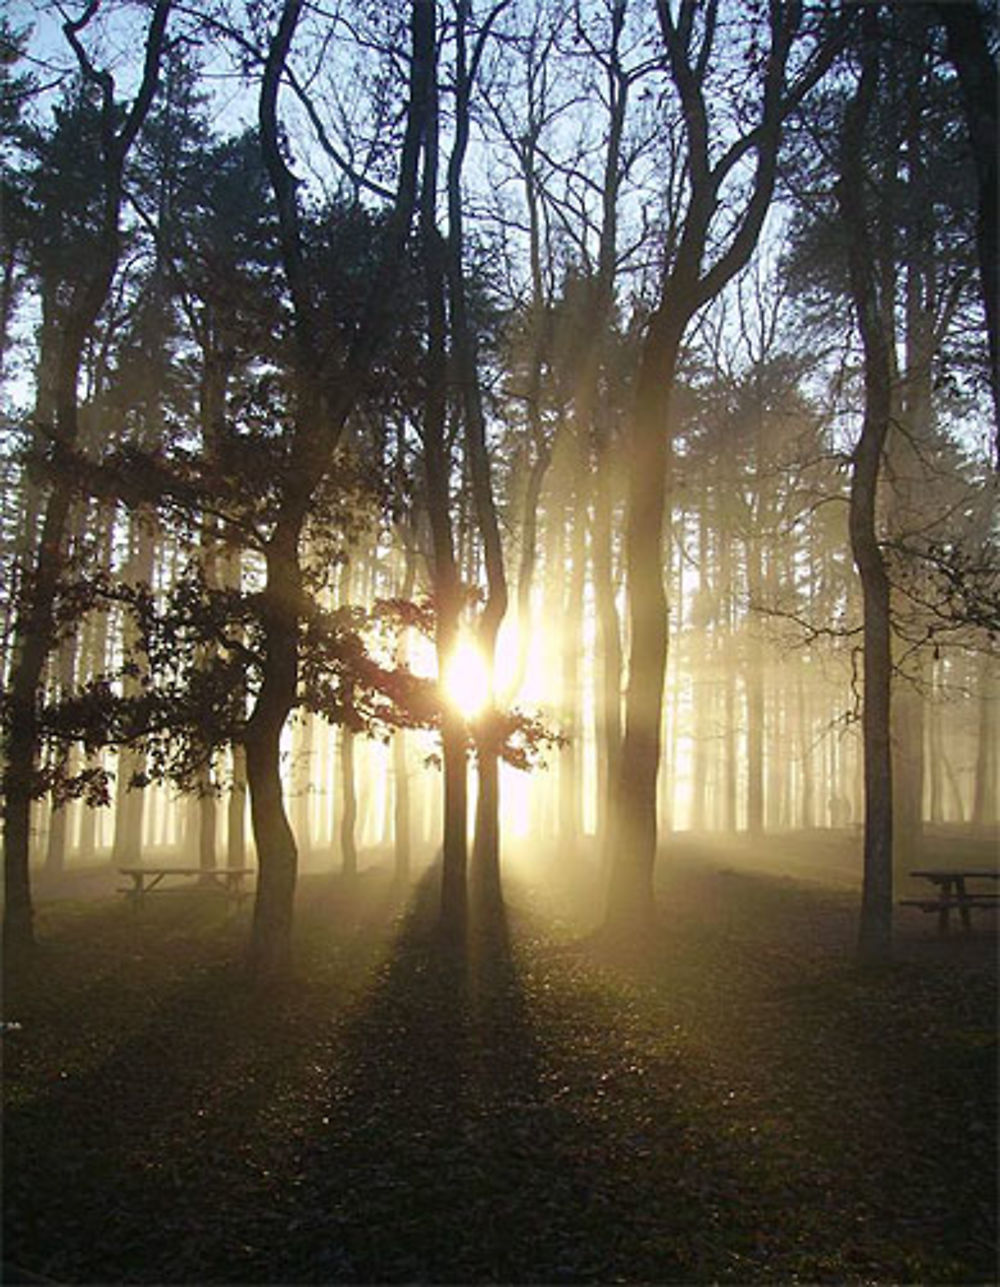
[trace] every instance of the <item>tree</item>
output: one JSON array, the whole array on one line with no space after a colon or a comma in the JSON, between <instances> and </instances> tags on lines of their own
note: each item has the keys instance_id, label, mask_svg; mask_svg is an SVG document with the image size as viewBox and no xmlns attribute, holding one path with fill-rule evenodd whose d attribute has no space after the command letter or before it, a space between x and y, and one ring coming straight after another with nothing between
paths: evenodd
<instances>
[{"instance_id":1,"label":"tree","mask_svg":"<svg viewBox=\"0 0 1000 1287\"><path fill-rule=\"evenodd\" d=\"M629 436L625 543L630 643L624 731L616 792L615 858L610 877L605 925L611 933L628 933L650 926L653 913L653 875L657 843L656 784L660 760L663 689L667 651L667 607L662 570L662 540L667 503L672 399L681 347L689 322L747 263L755 247L772 198L784 122L828 68L839 46L840 32L822 23L811 42L805 30L802 4L771 5L767 19L756 17L746 24L752 70L753 123L735 136L718 134L717 114L709 109L709 99L722 92L722 79L732 75L736 49L721 50L719 4L700 5L684 0L677 10L660 0L657 9L666 69L678 100L687 159L685 204L673 214L657 298L644 329ZM743 182L738 209L730 196L731 185ZM743 97L739 119L749 120L750 105Z\"/></svg>"},{"instance_id":2,"label":"tree","mask_svg":"<svg viewBox=\"0 0 1000 1287\"><path fill-rule=\"evenodd\" d=\"M429 82L434 59L432 6L414 3L410 20L411 51L406 120L394 207L385 229L382 253L364 309L345 354L339 359L322 353L315 327L314 292L305 257L297 186L281 145L277 109L280 85L303 6L301 0L286 0L269 43L260 89L259 114L261 144L278 214L281 259L291 305L295 383L292 419L274 518L264 549L266 580L259 600L264 642L264 669L244 735L252 820L260 867L250 947L250 969L260 978L283 972L289 961L298 851L283 803L280 768L280 736L296 699L298 680L299 626L303 613L303 586L299 547L311 502L330 467L337 440L366 383L369 365L387 333L389 297L398 271L415 202L418 161L425 129Z\"/></svg>"},{"instance_id":3,"label":"tree","mask_svg":"<svg viewBox=\"0 0 1000 1287\"><path fill-rule=\"evenodd\" d=\"M95 67L80 38L97 9L91 3L78 20L65 22L64 32L75 52L83 79L96 97L101 130L94 143L92 221L80 229L73 269L61 282L59 313L59 341L54 374L54 421L50 432L54 448L73 450L79 438L78 383L84 347L107 295L118 263L124 164L150 109L157 84L171 0L157 0L147 28L143 72L137 93L123 120L112 74ZM14 652L4 710L4 780L5 946L14 952L30 948L34 944L29 876L29 819L39 747L37 703L44 664L54 641L53 605L62 568L67 521L73 497L72 480L58 475L49 490L33 568L25 583L15 629Z\"/></svg>"},{"instance_id":4,"label":"tree","mask_svg":"<svg viewBox=\"0 0 1000 1287\"><path fill-rule=\"evenodd\" d=\"M892 413L892 356L886 318L891 315L892 302L884 292L893 279L892 266L886 263L885 226L873 227L864 143L879 80L879 31L875 11L864 15L861 54L861 75L844 117L838 198L847 236L851 295L863 348L865 401L862 428L854 451L850 503L851 548L863 590L864 656L863 722L865 803L864 874L859 943L861 958L869 964L887 960L891 952L893 791L890 737L891 669L890 587L876 529L876 503L881 461Z\"/></svg>"}]
</instances>

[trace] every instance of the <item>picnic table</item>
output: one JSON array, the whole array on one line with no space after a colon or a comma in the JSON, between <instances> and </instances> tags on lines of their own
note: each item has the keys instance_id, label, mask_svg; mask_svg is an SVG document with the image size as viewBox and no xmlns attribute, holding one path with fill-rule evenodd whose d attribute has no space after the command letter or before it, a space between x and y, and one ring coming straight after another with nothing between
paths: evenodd
<instances>
[{"instance_id":1,"label":"picnic table","mask_svg":"<svg viewBox=\"0 0 1000 1287\"><path fill-rule=\"evenodd\" d=\"M911 871L910 877L928 882L937 888L936 897L929 896L901 899L900 905L919 907L923 912L936 912L938 916L938 929L941 934L948 933L950 914L954 910L958 911L963 928L968 933L971 929L970 910L996 908L998 899L998 890L977 887L977 882L997 881L1000 871L994 868L969 868L963 869L924 868Z\"/></svg>"},{"instance_id":2,"label":"picnic table","mask_svg":"<svg viewBox=\"0 0 1000 1287\"><path fill-rule=\"evenodd\" d=\"M119 889L137 907L147 895L156 892L199 891L220 892L238 904L251 893L243 883L256 872L253 867L211 867L174 865L154 866L144 864L118 867L119 873L130 879L131 884Z\"/></svg>"}]
</instances>

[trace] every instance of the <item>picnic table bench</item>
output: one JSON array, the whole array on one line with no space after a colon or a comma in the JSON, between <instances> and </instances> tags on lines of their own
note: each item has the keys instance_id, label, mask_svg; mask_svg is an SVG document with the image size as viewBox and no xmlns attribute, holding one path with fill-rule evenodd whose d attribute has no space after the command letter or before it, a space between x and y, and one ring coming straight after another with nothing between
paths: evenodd
<instances>
[{"instance_id":1,"label":"picnic table bench","mask_svg":"<svg viewBox=\"0 0 1000 1287\"><path fill-rule=\"evenodd\" d=\"M256 872L252 867L228 868L172 865L166 866L143 865L119 866L119 873L131 879L131 885L120 887L118 892L125 894L136 908L151 893L204 891L221 893L239 905L252 892L245 887L245 880Z\"/></svg>"},{"instance_id":2,"label":"picnic table bench","mask_svg":"<svg viewBox=\"0 0 1000 1287\"><path fill-rule=\"evenodd\" d=\"M954 909L958 911L963 928L968 933L971 929L970 910L975 909L996 909L999 896L996 889L970 888L969 882L986 881L996 882L1000 875L1000 870L988 868L950 869L925 869L911 870L911 877L929 882L937 888L937 895L900 899L900 905L917 907L926 912L936 912L938 916L938 929L941 934L948 933L950 914Z\"/></svg>"}]
</instances>

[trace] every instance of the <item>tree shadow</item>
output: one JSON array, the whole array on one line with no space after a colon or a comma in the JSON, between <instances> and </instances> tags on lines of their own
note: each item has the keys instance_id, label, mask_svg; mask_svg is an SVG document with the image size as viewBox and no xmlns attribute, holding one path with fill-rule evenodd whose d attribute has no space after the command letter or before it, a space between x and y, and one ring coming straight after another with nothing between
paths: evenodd
<instances>
[{"instance_id":1,"label":"tree shadow","mask_svg":"<svg viewBox=\"0 0 1000 1287\"><path fill-rule=\"evenodd\" d=\"M650 1099L625 1042L609 1026L615 1007L595 1008L585 986L561 1019L558 973L551 977L535 943L520 959L502 903L471 908L464 935L442 926L438 916L436 871L422 881L377 980L351 1013L326 1083L326 1105L293 1179L274 1199L268 1219L281 1241L258 1242L259 1256L238 1266L244 1278L272 1282L568 1282L624 1280L691 1281L705 1224L715 1238L734 1182L711 1153L695 1148L678 1095ZM514 938L534 932L527 921Z\"/></svg>"},{"instance_id":2,"label":"tree shadow","mask_svg":"<svg viewBox=\"0 0 1000 1287\"><path fill-rule=\"evenodd\" d=\"M17 986L23 1029L5 1053L4 1218L6 1256L58 1280L98 1282L243 1281L226 1263L243 1255L256 1204L284 1165L320 1085L330 1035L325 1026L352 1003L382 958L392 902L366 890L364 897L336 896L338 950L323 952L323 967L263 993L250 985L240 959L245 924L184 894L136 915L121 906L98 907L45 947ZM72 986L75 1013L67 1018L58 994L61 986ZM70 978L92 968L94 977Z\"/></svg>"}]
</instances>

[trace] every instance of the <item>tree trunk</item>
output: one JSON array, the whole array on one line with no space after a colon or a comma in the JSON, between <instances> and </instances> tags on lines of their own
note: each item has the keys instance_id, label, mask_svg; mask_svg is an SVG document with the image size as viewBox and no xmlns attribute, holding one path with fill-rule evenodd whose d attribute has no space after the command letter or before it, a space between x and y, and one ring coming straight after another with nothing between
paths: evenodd
<instances>
[{"instance_id":1,"label":"tree trunk","mask_svg":"<svg viewBox=\"0 0 1000 1287\"><path fill-rule=\"evenodd\" d=\"M622 723L622 649L616 597L613 557L613 501L611 460L606 441L601 438L595 458L596 473L591 541L593 582L599 641L598 686L595 698L597 717L597 777L598 797L597 820L598 846L602 867L607 873L612 859L614 798L618 779Z\"/></svg>"},{"instance_id":2,"label":"tree trunk","mask_svg":"<svg viewBox=\"0 0 1000 1287\"><path fill-rule=\"evenodd\" d=\"M452 526L448 452L446 442L446 405L447 385L444 245L437 225L437 174L439 162L439 125L436 81L429 88L423 180L420 199L420 243L428 317L422 440L428 513L432 542L431 576L436 606L436 650L439 675L444 674L458 637L461 597ZM444 702L442 711L441 738L443 771L441 920L447 929L457 931L464 927L467 901L467 751L464 721Z\"/></svg>"},{"instance_id":3,"label":"tree trunk","mask_svg":"<svg viewBox=\"0 0 1000 1287\"><path fill-rule=\"evenodd\" d=\"M226 857L227 866L233 868L243 867L247 864L246 843L246 820L247 776L245 747L241 744L234 744L231 748L232 761L231 766L232 777L227 806L227 834Z\"/></svg>"},{"instance_id":4,"label":"tree trunk","mask_svg":"<svg viewBox=\"0 0 1000 1287\"><path fill-rule=\"evenodd\" d=\"M879 74L877 12L865 12L861 79L845 112L838 197L841 216L848 235L851 293L864 353L865 406L860 436L853 456L849 512L849 531L853 558L861 581L863 604L864 871L858 954L865 964L886 962L891 955L893 875L893 783L891 753L891 634L890 587L878 538L876 508L881 461L891 419L893 401L890 273L885 262L878 262L864 196L868 181L863 148Z\"/></svg>"},{"instance_id":5,"label":"tree trunk","mask_svg":"<svg viewBox=\"0 0 1000 1287\"><path fill-rule=\"evenodd\" d=\"M357 815L357 797L355 777L355 733L344 725L340 731L340 761L341 811L340 830L341 870L344 877L350 879L357 874L358 859L356 837Z\"/></svg>"},{"instance_id":6,"label":"tree trunk","mask_svg":"<svg viewBox=\"0 0 1000 1287\"><path fill-rule=\"evenodd\" d=\"M466 44L470 0L458 0L456 8L455 139L447 170L448 229L446 267L450 303L453 356L459 388L474 507L483 550L488 595L480 617L477 638L491 677L495 668L497 637L507 609L508 597L504 557L493 490L477 354L477 340L469 314L464 265L462 173L469 136L471 96L476 67L468 62ZM494 693L483 719L485 736L477 740L478 788L473 856L477 889L495 905L500 895L500 837L498 755L492 720ZM477 49L481 49L486 32L482 29L477 37Z\"/></svg>"},{"instance_id":7,"label":"tree trunk","mask_svg":"<svg viewBox=\"0 0 1000 1287\"><path fill-rule=\"evenodd\" d=\"M133 778L145 774L146 756L143 750L123 746L119 751L116 791L115 824L111 860L114 865L133 864L141 861L143 842L143 819L145 803L145 788L132 786ZM130 522L131 557L129 561L128 578L132 584L149 587L152 583L156 554L156 538L150 515L138 512L132 515ZM127 618L123 627L122 651L137 668L143 659L135 655L138 645L138 637L131 620ZM129 672L124 678L123 687L126 697L137 697L141 694L144 680L142 674Z\"/></svg>"},{"instance_id":8,"label":"tree trunk","mask_svg":"<svg viewBox=\"0 0 1000 1287\"><path fill-rule=\"evenodd\" d=\"M199 867L203 870L213 869L217 864L216 849L217 803L212 784L212 774L210 766L205 765L199 775L197 803L197 850Z\"/></svg>"},{"instance_id":9,"label":"tree trunk","mask_svg":"<svg viewBox=\"0 0 1000 1287\"><path fill-rule=\"evenodd\" d=\"M657 840L657 781L660 757L664 681L667 655L667 603L663 580L663 529L666 506L669 407L680 340L680 331L673 335L653 336L644 350L639 374L632 436L629 443L628 502L625 544L631 643L625 704L625 723L615 801L615 855L608 888L605 928L615 936L647 931L654 923L653 881Z\"/></svg>"},{"instance_id":10,"label":"tree trunk","mask_svg":"<svg viewBox=\"0 0 1000 1287\"><path fill-rule=\"evenodd\" d=\"M402 885L409 881L412 857L412 832L410 786L406 732L397 728L392 738L393 802L393 817L394 877ZM416 559L415 538L409 528L403 531L404 569L400 593L403 600L409 600L413 594L416 575ZM408 662L405 638L401 637L396 659L397 666L406 666Z\"/></svg>"},{"instance_id":11,"label":"tree trunk","mask_svg":"<svg viewBox=\"0 0 1000 1287\"><path fill-rule=\"evenodd\" d=\"M745 672L747 727L747 832L752 839L759 839L765 830L765 691L763 647L759 632L760 625L754 614L763 599L763 582L762 555L759 532L754 531L748 535L745 554L748 591L751 603L751 612L746 622L746 655ZM759 495L753 511L758 524L762 501Z\"/></svg>"},{"instance_id":12,"label":"tree trunk","mask_svg":"<svg viewBox=\"0 0 1000 1287\"><path fill-rule=\"evenodd\" d=\"M575 442L570 444L572 461L570 473L571 497L568 582L566 596L560 621L562 633L563 719L569 742L559 750L559 836L561 849L571 862L575 856L581 824L581 779L583 728L579 665L583 644L583 597L586 566L586 537L587 517L584 496L584 456Z\"/></svg>"},{"instance_id":13,"label":"tree trunk","mask_svg":"<svg viewBox=\"0 0 1000 1287\"><path fill-rule=\"evenodd\" d=\"M52 797L45 863L45 871L50 875L59 875L65 869L69 808L68 801ZM58 687L60 696L65 697L71 692L77 665L77 635L66 636L60 643L57 652ZM74 746L64 746L58 752L60 772L70 773L76 758Z\"/></svg>"},{"instance_id":14,"label":"tree trunk","mask_svg":"<svg viewBox=\"0 0 1000 1287\"><path fill-rule=\"evenodd\" d=\"M267 550L267 581L260 600L264 643L261 685L244 736L252 824L258 857L259 871L249 949L249 965L252 977L262 981L283 974L291 963L291 932L298 857L294 835L286 813L280 769L280 748L282 732L296 699L301 576L298 558L298 543L301 515L292 515L279 525Z\"/></svg>"},{"instance_id":15,"label":"tree trunk","mask_svg":"<svg viewBox=\"0 0 1000 1287\"><path fill-rule=\"evenodd\" d=\"M1000 696L996 680L996 662L985 651L977 658L978 680L977 706L978 710L975 771L971 822L974 826L983 830L996 825L998 818L998 778L1000 774L998 763L998 745L1000 741L1000 731L998 727L997 706Z\"/></svg>"}]
</instances>

